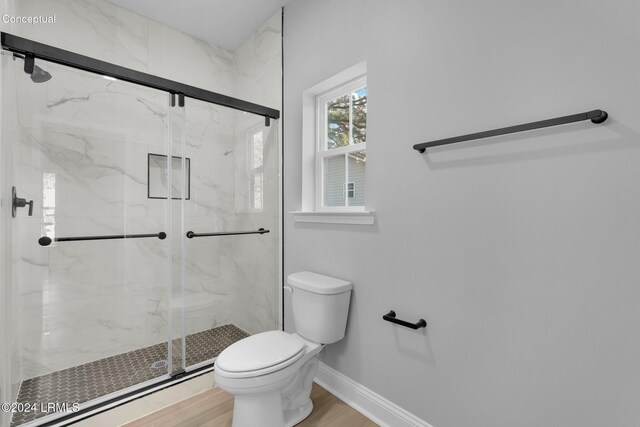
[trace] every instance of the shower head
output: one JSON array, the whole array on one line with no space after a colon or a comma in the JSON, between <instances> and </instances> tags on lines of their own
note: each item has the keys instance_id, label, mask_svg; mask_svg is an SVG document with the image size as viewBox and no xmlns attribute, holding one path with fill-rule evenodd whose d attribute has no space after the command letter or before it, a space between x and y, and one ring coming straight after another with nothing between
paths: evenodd
<instances>
[{"instance_id":1,"label":"shower head","mask_svg":"<svg viewBox=\"0 0 640 427\"><path fill-rule=\"evenodd\" d=\"M31 80L35 83L40 83L45 82L51 79L51 74L36 65L35 65L33 71L30 76Z\"/></svg>"},{"instance_id":2,"label":"shower head","mask_svg":"<svg viewBox=\"0 0 640 427\"><path fill-rule=\"evenodd\" d=\"M35 58L31 55L24 56L16 53L14 53L14 57L22 59L25 61L24 68L25 73L29 74L31 79L35 83L40 83L45 82L51 79L52 75L35 64Z\"/></svg>"}]
</instances>

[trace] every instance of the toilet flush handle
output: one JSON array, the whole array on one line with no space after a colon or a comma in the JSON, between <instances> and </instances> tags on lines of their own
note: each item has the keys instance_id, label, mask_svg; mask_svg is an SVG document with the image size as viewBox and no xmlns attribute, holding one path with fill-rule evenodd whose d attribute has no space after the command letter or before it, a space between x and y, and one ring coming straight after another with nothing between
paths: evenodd
<instances>
[{"instance_id":1,"label":"toilet flush handle","mask_svg":"<svg viewBox=\"0 0 640 427\"><path fill-rule=\"evenodd\" d=\"M283 288L290 293L293 293L293 288L290 286L285 285Z\"/></svg>"}]
</instances>

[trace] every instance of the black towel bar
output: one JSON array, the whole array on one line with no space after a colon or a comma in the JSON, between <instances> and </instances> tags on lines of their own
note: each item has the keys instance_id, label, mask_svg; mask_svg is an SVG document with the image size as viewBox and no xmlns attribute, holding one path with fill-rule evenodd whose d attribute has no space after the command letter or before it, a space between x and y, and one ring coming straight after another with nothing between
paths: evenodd
<instances>
[{"instance_id":1,"label":"black towel bar","mask_svg":"<svg viewBox=\"0 0 640 427\"><path fill-rule=\"evenodd\" d=\"M599 124L605 121L608 116L607 112L602 110L592 110L592 111L540 121L481 132L423 143L415 144L413 148L423 154L427 148L456 143L470 140L479 139L519 132L582 121L589 119L595 124Z\"/></svg>"},{"instance_id":2,"label":"black towel bar","mask_svg":"<svg viewBox=\"0 0 640 427\"><path fill-rule=\"evenodd\" d=\"M383 315L383 319L387 321L407 327L415 330L426 327L428 325L424 319L419 319L419 321L415 323L411 323L403 320L397 319L395 311L391 310L388 314Z\"/></svg>"},{"instance_id":3,"label":"black towel bar","mask_svg":"<svg viewBox=\"0 0 640 427\"><path fill-rule=\"evenodd\" d=\"M237 231L225 232L203 233L196 233L192 231L188 231L186 234L187 238L201 237L220 236L241 235L248 234L263 234L268 233L271 231L263 228L261 228L255 231Z\"/></svg>"},{"instance_id":4,"label":"black towel bar","mask_svg":"<svg viewBox=\"0 0 640 427\"><path fill-rule=\"evenodd\" d=\"M136 234L114 235L85 236L73 237L60 237L52 238L45 236L41 237L37 242L42 246L49 246L53 241L57 242L70 241L77 241L100 240L121 239L142 238L153 237L157 238L161 240L165 239L167 236L165 232L160 232L153 234Z\"/></svg>"}]
</instances>

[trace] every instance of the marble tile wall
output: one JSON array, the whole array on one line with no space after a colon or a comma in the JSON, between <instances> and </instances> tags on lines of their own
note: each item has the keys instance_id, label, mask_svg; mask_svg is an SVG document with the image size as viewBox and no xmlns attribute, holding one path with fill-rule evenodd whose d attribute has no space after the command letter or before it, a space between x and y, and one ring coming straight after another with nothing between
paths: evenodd
<instances>
[{"instance_id":1,"label":"marble tile wall","mask_svg":"<svg viewBox=\"0 0 640 427\"><path fill-rule=\"evenodd\" d=\"M54 77L45 84L34 84L20 71L20 61L13 64L20 95L17 112L19 144L14 144L13 160L17 167L13 178L20 183L24 197L36 200L33 218L22 217L12 223L16 275L12 284L20 293L19 336L21 353L21 378L25 379L167 340L169 318L179 320L184 306L186 324L173 327L192 333L233 322L252 333L277 327L279 240L279 148L278 122L265 130L265 201L263 210L252 209L248 197L251 188L248 176L247 129L254 129L264 119L191 99L183 111L169 110L166 94L51 64L42 64ZM279 13L259 29L237 52L229 52L99 0L21 0L17 5L22 15L56 13L56 24L48 26L22 26L10 30L15 34L107 61L280 109L281 75ZM191 199L185 202L184 227L178 201L147 199L147 153L168 154L191 158ZM141 239L59 243L43 249L35 241L50 228L51 207L43 208L43 195L55 175L55 232L56 236L104 234L174 232L173 240ZM186 256L182 256L181 232L247 229L261 227L272 229L272 234L236 237L191 239L185 243ZM180 291L181 270L184 261L186 276L184 296ZM168 146L168 129L173 133L173 145ZM184 127L184 147L179 135Z\"/></svg>"},{"instance_id":2,"label":"marble tile wall","mask_svg":"<svg viewBox=\"0 0 640 427\"><path fill-rule=\"evenodd\" d=\"M280 287L273 288L271 281L274 276L278 278L277 282L282 284L281 269L281 252L279 247L281 216L281 196L278 183L281 175L281 152L280 145L281 121L272 121L272 126L268 128L261 126L253 120L245 116L245 122L238 122L236 142L236 180L245 183L236 187L235 195L237 203L236 210L244 212L244 220L256 227L264 227L273 230L270 234L263 235L256 243L243 239L234 239L234 253L243 254L243 264L257 264L259 260L270 259L269 263L261 261L258 268L241 268L251 274L242 275L243 280L237 280L238 288L233 302L237 315L237 324L252 333L273 328L273 318L276 322L276 329L281 327ZM235 52L236 64L236 96L240 98L281 110L282 84L282 12L278 11L252 34ZM248 155L246 140L246 129L258 129L264 131L265 148L264 155L264 184L265 192L263 209L258 212L241 208L251 206L246 198L251 196L251 192L246 190L249 186L247 174L240 173ZM249 314L244 307L253 307L255 312Z\"/></svg>"},{"instance_id":3,"label":"marble tile wall","mask_svg":"<svg viewBox=\"0 0 640 427\"><path fill-rule=\"evenodd\" d=\"M56 15L56 24L17 25L15 29L18 35L74 52L145 72L149 71L149 20L140 16L100 0L55 0L51 1L33 0L14 0L19 14L23 16Z\"/></svg>"},{"instance_id":4,"label":"marble tile wall","mask_svg":"<svg viewBox=\"0 0 640 427\"><path fill-rule=\"evenodd\" d=\"M280 220L277 207L278 191L278 123L267 127L251 118L238 121L235 150L235 178L236 182L235 195L235 209L238 214L237 220L250 229L266 228L272 232L251 239L237 238L230 240L233 247L232 253L237 254L234 258L234 267L237 271L236 290L232 304L237 324L252 333L274 328L273 323L274 319L278 320L278 290L271 285L272 278L278 276L279 270L278 266L279 256L277 243ZM251 175L245 174L242 165L250 162L251 151L248 143L256 132L261 133L264 143L262 175L264 182L263 209L256 209L252 206ZM246 311L245 307L253 307L253 312Z\"/></svg>"},{"instance_id":5,"label":"marble tile wall","mask_svg":"<svg viewBox=\"0 0 640 427\"><path fill-rule=\"evenodd\" d=\"M282 56L281 52L282 44L282 12L278 11L252 34L235 52L236 66L236 85L235 96L253 102L281 110L281 102Z\"/></svg>"}]
</instances>

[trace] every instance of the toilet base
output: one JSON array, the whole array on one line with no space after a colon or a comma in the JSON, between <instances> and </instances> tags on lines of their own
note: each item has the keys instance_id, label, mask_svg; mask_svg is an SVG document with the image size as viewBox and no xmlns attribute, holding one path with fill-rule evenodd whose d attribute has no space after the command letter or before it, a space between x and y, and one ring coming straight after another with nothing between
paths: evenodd
<instances>
[{"instance_id":1,"label":"toilet base","mask_svg":"<svg viewBox=\"0 0 640 427\"><path fill-rule=\"evenodd\" d=\"M310 397L312 385L319 363L319 357L317 352L296 369L290 377L284 379L270 387L263 388L263 392L249 392L236 388L229 388L227 384L218 384L222 389L234 394L234 403L232 427L291 427L297 424L309 416L314 408Z\"/></svg>"},{"instance_id":2,"label":"toilet base","mask_svg":"<svg viewBox=\"0 0 640 427\"><path fill-rule=\"evenodd\" d=\"M284 410L285 426L290 427L304 420L313 411L313 404L310 397L313 381L319 365L319 356L316 354L302 365L289 385L282 391L282 399Z\"/></svg>"},{"instance_id":3,"label":"toilet base","mask_svg":"<svg viewBox=\"0 0 640 427\"><path fill-rule=\"evenodd\" d=\"M284 423L281 397L275 393L264 393L260 394L236 395L234 399L234 405L232 427L256 426L273 427L282 427Z\"/></svg>"},{"instance_id":4,"label":"toilet base","mask_svg":"<svg viewBox=\"0 0 640 427\"><path fill-rule=\"evenodd\" d=\"M234 405L232 427L258 426L265 427L292 427L304 420L310 415L313 409L313 403L308 397L306 402L294 410L283 411L281 395L270 393L259 395L254 395L236 396L234 399ZM246 409L251 407L251 411Z\"/></svg>"},{"instance_id":5,"label":"toilet base","mask_svg":"<svg viewBox=\"0 0 640 427\"><path fill-rule=\"evenodd\" d=\"M297 408L296 413L292 413L287 416L287 420L285 424L286 427L292 427L301 422L308 417L311 413L313 409L313 402L309 399L302 407Z\"/></svg>"}]
</instances>

